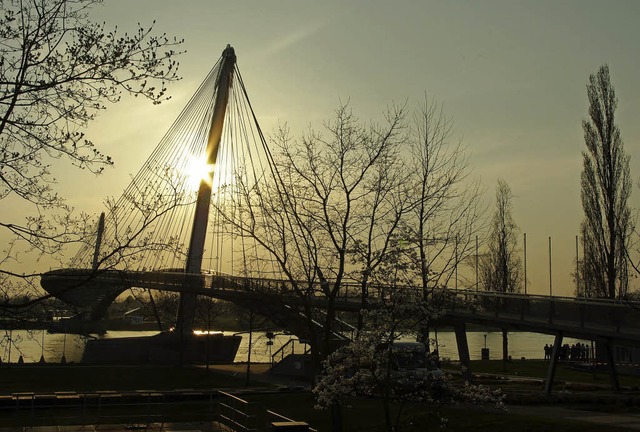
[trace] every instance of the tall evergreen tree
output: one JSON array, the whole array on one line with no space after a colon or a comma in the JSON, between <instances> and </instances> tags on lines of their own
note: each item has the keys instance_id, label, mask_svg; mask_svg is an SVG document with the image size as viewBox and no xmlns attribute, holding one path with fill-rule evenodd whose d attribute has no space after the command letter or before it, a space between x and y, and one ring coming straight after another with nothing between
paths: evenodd
<instances>
[{"instance_id":1,"label":"tall evergreen tree","mask_svg":"<svg viewBox=\"0 0 640 432\"><path fill-rule=\"evenodd\" d=\"M582 282L580 295L612 299L625 297L628 287L628 262L626 254L629 238L632 229L631 214L628 204L632 185L629 166L629 156L625 153L619 129L615 122L615 113L618 103L610 78L608 65L604 64L595 74L590 75L587 90L589 105L589 120L583 120L584 137L586 149L583 153L583 169L581 175L581 197L584 214L581 230L583 238L584 256L582 267Z\"/></svg>"},{"instance_id":2,"label":"tall evergreen tree","mask_svg":"<svg viewBox=\"0 0 640 432\"><path fill-rule=\"evenodd\" d=\"M517 246L517 236L518 228L513 218L512 211L512 193L510 187L503 179L499 179L496 188L496 206L492 218L488 242L488 251L484 256L480 266L480 282L485 290L507 293L520 292L522 284L522 262L519 256Z\"/></svg>"},{"instance_id":3,"label":"tall evergreen tree","mask_svg":"<svg viewBox=\"0 0 640 432\"><path fill-rule=\"evenodd\" d=\"M481 285L485 290L506 293L521 292L523 277L522 262L518 253L517 238L518 228L513 218L512 211L512 193L508 184L504 180L499 179L496 188L496 206L492 218L488 241L488 250L481 261L479 276ZM508 335L507 330L503 328L503 360L508 360Z\"/></svg>"}]
</instances>

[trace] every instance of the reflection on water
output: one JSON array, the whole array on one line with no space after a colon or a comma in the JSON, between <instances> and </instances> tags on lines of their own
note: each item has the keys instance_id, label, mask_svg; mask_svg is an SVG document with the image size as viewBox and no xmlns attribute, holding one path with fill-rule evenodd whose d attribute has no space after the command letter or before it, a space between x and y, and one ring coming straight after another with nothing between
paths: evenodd
<instances>
[{"instance_id":1,"label":"reflection on water","mask_svg":"<svg viewBox=\"0 0 640 432\"><path fill-rule=\"evenodd\" d=\"M10 361L17 362L21 354L25 362L38 362L42 355L47 363L59 363L64 353L67 362L80 362L87 337L75 335L51 334L41 330L28 331L24 330L5 331L0 330L2 337L0 341L0 357L3 363ZM553 343L553 336L526 332L514 332L509 334L509 352L513 359L542 359L544 355L543 345ZM480 360L481 348L489 347L491 359L500 359L502 354L502 332L475 332L467 332L468 343L472 360ZM253 336L251 355L252 362L269 362L272 355L292 338L290 335L276 334L272 345L267 344L268 340L265 332L255 332ZM458 359L456 340L454 332L444 331L437 334L438 350L442 358ZM142 336L150 336L158 333L153 331L113 331L102 337L109 338ZM235 362L247 362L249 339L248 334L242 334L242 341L236 356ZM298 344L293 345L289 344L286 349L289 354L293 348L297 354L304 348ZM589 343L583 340L566 338L562 342L570 345L578 342ZM431 338L437 338L432 333ZM229 335L234 333L224 332Z\"/></svg>"},{"instance_id":2,"label":"reflection on water","mask_svg":"<svg viewBox=\"0 0 640 432\"><path fill-rule=\"evenodd\" d=\"M82 356L86 338L82 336L67 334L50 334L43 330L15 330L11 331L2 331L2 339L0 343L1 356L2 362L17 362L21 355L25 362L38 362L43 355L45 360L50 363L54 362L59 363L64 355L67 362L79 362Z\"/></svg>"},{"instance_id":3,"label":"reflection on water","mask_svg":"<svg viewBox=\"0 0 640 432\"><path fill-rule=\"evenodd\" d=\"M514 359L519 359L523 357L527 359L544 359L544 344L553 344L554 336L525 332L514 332L509 334L509 354ZM502 332L467 332L467 337L471 360L481 360L481 349L485 347L485 335L486 337L486 347L490 349L490 359L502 359ZM288 335L276 335L273 346L268 346L265 333L256 333L253 337L253 346L251 354L252 361L259 362L269 362L272 353L274 353L292 337ZM454 331L444 331L430 336L437 341L437 345L441 357L458 360L457 346ZM246 362L248 350L248 336L244 335L235 360L237 362ZM563 344L588 343L588 341L570 338L563 338ZM298 354L303 348L296 344L295 349Z\"/></svg>"},{"instance_id":4,"label":"reflection on water","mask_svg":"<svg viewBox=\"0 0 640 432\"><path fill-rule=\"evenodd\" d=\"M21 354L25 362L38 362L42 355L47 363L59 363L64 355L67 362L80 362L83 354L85 344L89 337L71 334L49 333L45 330L16 330L10 331L0 330L2 337L0 344L0 357L3 362L17 362ZM143 336L149 336L159 333L156 331L116 331L103 336L94 336L98 338L109 338Z\"/></svg>"}]
</instances>

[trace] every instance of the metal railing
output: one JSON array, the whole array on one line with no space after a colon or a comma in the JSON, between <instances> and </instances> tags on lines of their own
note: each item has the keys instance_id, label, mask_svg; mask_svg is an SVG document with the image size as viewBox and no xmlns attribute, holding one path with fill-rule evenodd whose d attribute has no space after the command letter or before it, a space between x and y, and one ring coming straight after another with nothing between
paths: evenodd
<instances>
[{"instance_id":1,"label":"metal railing","mask_svg":"<svg viewBox=\"0 0 640 432\"><path fill-rule=\"evenodd\" d=\"M295 348L296 344L304 346L299 354L308 354L310 351L310 346L304 342L300 342L300 340L295 338L291 338L277 350L272 354L271 359L271 365L276 364L283 360L286 356L295 354Z\"/></svg>"},{"instance_id":2,"label":"metal railing","mask_svg":"<svg viewBox=\"0 0 640 432\"><path fill-rule=\"evenodd\" d=\"M237 276L210 273L196 274L168 271L130 271L110 270L62 269L49 272L42 277L50 280L61 279L78 279L78 284L96 282L107 282L145 288L165 289L169 291L193 291L199 294L205 289L243 291L284 295L298 295L299 292L294 289L294 285L308 287L303 291L307 297L326 297L318 282L309 288L309 283L305 281L292 282L288 280ZM504 293L496 291L483 291L468 289L432 288L429 295L435 297L445 294L463 296L493 297L552 301L559 302L578 302L591 305L615 305L640 308L640 301L624 299L601 299L510 293ZM422 289L414 286L393 286L370 284L368 290L370 298L384 298L396 291L414 291L417 296L422 296ZM360 298L360 284L353 282L343 282L336 300L355 300Z\"/></svg>"},{"instance_id":3,"label":"metal railing","mask_svg":"<svg viewBox=\"0 0 640 432\"><path fill-rule=\"evenodd\" d=\"M620 334L624 333L640 341L640 302L627 300L594 299L494 292L465 289L453 289L439 288L430 290L427 297L433 300L432 304L446 313L463 313L496 317L496 322L503 322L508 318L530 323L542 323L598 331L603 328L610 333ZM293 305L311 302L312 306L321 309L327 306L328 300L320 285L265 278L251 278L218 274L188 274L176 272L140 272L102 271L91 277L99 284L110 283L179 292L184 291L232 300L248 296L275 296L285 305ZM344 283L339 296L332 300L337 310L357 311L361 303L361 285L354 283ZM368 290L371 299L383 300L392 298L397 291L417 297L422 299L422 289L410 286L392 287L381 285L369 285ZM47 277L51 279L63 279L89 277L90 270L69 269L50 272ZM308 287L302 298L295 285Z\"/></svg>"},{"instance_id":4,"label":"metal railing","mask_svg":"<svg viewBox=\"0 0 640 432\"><path fill-rule=\"evenodd\" d=\"M275 412L268 410L260 403L250 402L226 392L215 390L201 390L184 389L169 391L131 391L125 392L107 391L85 392L55 392L44 394L38 394L29 392L0 395L0 426L19 426L24 427L38 425L140 423L147 423L203 420L217 422L232 431L245 432L268 431L270 422L275 421L295 422L293 420Z\"/></svg>"},{"instance_id":5,"label":"metal railing","mask_svg":"<svg viewBox=\"0 0 640 432\"><path fill-rule=\"evenodd\" d=\"M266 411L258 404L249 402L231 394L224 392L219 392L223 397L218 406L218 422L224 425L234 431L250 432L264 430Z\"/></svg>"}]
</instances>

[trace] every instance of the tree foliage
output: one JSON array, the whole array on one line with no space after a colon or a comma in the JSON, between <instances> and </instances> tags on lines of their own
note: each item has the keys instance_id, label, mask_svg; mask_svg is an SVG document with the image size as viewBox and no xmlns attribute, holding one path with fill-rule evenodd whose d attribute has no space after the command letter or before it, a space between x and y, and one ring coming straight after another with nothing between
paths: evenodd
<instances>
[{"instance_id":1,"label":"tree foliage","mask_svg":"<svg viewBox=\"0 0 640 432\"><path fill-rule=\"evenodd\" d=\"M441 372L437 365L437 360L426 352L412 349L415 345L396 343L404 337L413 336L422 327L422 322L437 318L437 309L423 301L421 290L411 290L399 289L381 301L371 303L370 309L365 312L365 326L353 341L332 353L325 362L325 373L314 389L318 408L334 407L354 397L373 397L380 400L384 414L386 431L400 431L407 420L403 415L403 408L408 403L419 403L438 416L441 406L460 402L502 405L502 396L500 390L491 390L483 386L455 383L452 377Z\"/></svg>"},{"instance_id":2,"label":"tree foliage","mask_svg":"<svg viewBox=\"0 0 640 432\"><path fill-rule=\"evenodd\" d=\"M505 180L499 179L496 188L496 204L492 218L488 240L488 248L479 264L479 282L486 291L495 291L503 293L513 293L521 291L523 280L522 262L518 253L517 238L518 228L513 218L512 211L512 192ZM502 329L503 349L503 360L508 360L508 330Z\"/></svg>"},{"instance_id":3,"label":"tree foliage","mask_svg":"<svg viewBox=\"0 0 640 432\"><path fill-rule=\"evenodd\" d=\"M139 27L134 33L123 33L117 29L109 30L104 23L91 22L89 10L101 1L97 0L2 0L0 20L0 200L16 199L22 206L27 202L28 214L24 223L7 214L0 222L5 235L11 235L42 253L54 253L67 242L78 238L78 232L73 231L73 223L64 200L55 189L56 180L52 173L52 166L64 160L79 168L98 173L113 162L85 136L83 130L107 104L119 101L123 94L141 96L158 103L167 98L165 83L178 79L175 48L182 42L153 32L153 25L148 28ZM8 249L5 261L16 251Z\"/></svg>"},{"instance_id":4,"label":"tree foliage","mask_svg":"<svg viewBox=\"0 0 640 432\"><path fill-rule=\"evenodd\" d=\"M98 174L113 162L84 134L84 129L108 104L118 102L124 94L144 97L157 104L168 98L165 85L179 78L175 58L181 41L154 32L153 25L128 33L92 21L88 13L102 0L0 0L0 200L4 209L14 209L0 215L0 237L5 245L0 252L0 312L9 320L36 318L37 303L45 298L37 286L37 260L45 256L55 261L62 259L65 246L94 235L93 221L86 215L73 213L57 189L54 172L64 169L65 164Z\"/></svg>"},{"instance_id":5,"label":"tree foliage","mask_svg":"<svg viewBox=\"0 0 640 432\"><path fill-rule=\"evenodd\" d=\"M318 130L312 129L299 138L293 138L286 127L279 128L272 138L277 191L266 192L237 181L242 191L242 223L232 228L267 251L250 268L267 268L266 262L278 263L278 277L285 276L304 305L303 315L307 317L311 343L320 359L331 352L337 324L336 303L343 296L360 295L362 309L380 293L371 287L378 285L414 285L421 280L421 267L417 252L418 236L446 235L448 240L433 250L424 250L431 260L428 266L431 273L441 272L445 276L431 280L442 285L454 274L455 238L467 239L477 211L475 189L465 188L468 172L463 149L455 145L449 148L445 139L424 136L424 127L433 127L426 107L417 114L413 128L406 106L389 106L380 122L364 123L355 116L348 104L343 104L335 111L335 116ZM319 315L306 298L323 297L327 312ZM423 231L415 230L418 206L424 206ZM427 145L424 166L414 160L414 152ZM321 335L318 331L318 323L322 323ZM448 138L450 130L446 130L443 137ZM362 329L362 315L357 329Z\"/></svg>"},{"instance_id":6,"label":"tree foliage","mask_svg":"<svg viewBox=\"0 0 640 432\"><path fill-rule=\"evenodd\" d=\"M311 130L296 140L284 125L274 135L272 141L278 178L273 192L268 193L243 185L242 217L236 219L243 222L234 228L253 240L268 252L268 259L278 264L278 274L288 279L296 295L305 299L318 295L327 300L326 313L317 316L308 302L304 307L314 355L325 356L331 349L336 315L335 302L348 286L367 284L384 258L397 224L397 220L408 200L407 195L400 193L403 183L402 165L399 150L404 141L404 108L391 107L381 123L362 124L346 104L336 109L336 116L319 130ZM250 264L253 269L265 268L264 261ZM318 331L318 322L322 323L322 331Z\"/></svg>"},{"instance_id":7,"label":"tree foliage","mask_svg":"<svg viewBox=\"0 0 640 432\"><path fill-rule=\"evenodd\" d=\"M499 179L496 188L496 204L491 222L486 252L483 256L480 263L480 284L486 291L495 291L503 293L513 293L520 292L523 282L522 262L518 253L518 245L517 238L518 228L513 218L512 211L512 192L505 180Z\"/></svg>"},{"instance_id":8,"label":"tree foliage","mask_svg":"<svg viewBox=\"0 0 640 432\"><path fill-rule=\"evenodd\" d=\"M602 65L595 74L590 75L587 87L589 119L582 122L586 149L582 154L583 160L583 169L581 175L581 197L584 214L582 229L584 252L581 274L583 281L580 294L588 297L621 298L626 295L628 287L628 250L629 236L633 229L630 209L628 203L632 187L629 164L629 157L624 150L620 131L615 121L615 113L618 102L610 77L608 65Z\"/></svg>"},{"instance_id":9,"label":"tree foliage","mask_svg":"<svg viewBox=\"0 0 640 432\"><path fill-rule=\"evenodd\" d=\"M453 119L446 115L442 104L426 99L414 116L414 126L410 140L412 156L412 194L415 198L409 217L405 219L403 226L417 252L416 263L416 272L422 288L425 299L434 288L451 286L458 267L472 252L475 243L474 238L482 227L481 219L485 209L480 198L481 190L479 182L472 179L468 153L460 141L453 141Z\"/></svg>"}]
</instances>

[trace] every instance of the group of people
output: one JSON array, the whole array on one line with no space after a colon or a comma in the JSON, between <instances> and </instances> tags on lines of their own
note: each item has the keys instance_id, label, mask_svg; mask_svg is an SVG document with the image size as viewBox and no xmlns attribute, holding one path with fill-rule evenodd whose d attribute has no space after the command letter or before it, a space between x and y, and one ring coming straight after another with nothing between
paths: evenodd
<instances>
[{"instance_id":1,"label":"group of people","mask_svg":"<svg viewBox=\"0 0 640 432\"><path fill-rule=\"evenodd\" d=\"M580 361L588 361L591 356L590 351L590 347L586 343L582 343L579 342L571 345L567 344L561 345L558 356L559 360ZM552 353L553 349L553 345L545 344L544 349L544 360L550 360Z\"/></svg>"}]
</instances>

